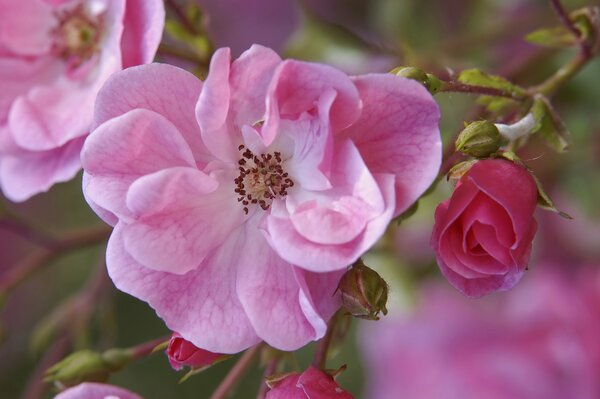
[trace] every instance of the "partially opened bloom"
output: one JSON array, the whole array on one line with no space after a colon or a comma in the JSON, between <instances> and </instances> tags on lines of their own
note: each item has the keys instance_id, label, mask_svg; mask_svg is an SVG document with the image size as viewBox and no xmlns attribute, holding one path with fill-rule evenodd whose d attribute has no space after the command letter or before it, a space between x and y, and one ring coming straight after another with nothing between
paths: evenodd
<instances>
[{"instance_id":1,"label":"partially opened bloom","mask_svg":"<svg viewBox=\"0 0 600 399\"><path fill-rule=\"evenodd\" d=\"M171 367L176 370L180 370L185 366L189 366L195 368L199 368L210 365L214 363L224 356L223 355L207 351L197 347L185 339L178 333L174 333L170 340L166 351Z\"/></svg>"},{"instance_id":2,"label":"partially opened bloom","mask_svg":"<svg viewBox=\"0 0 600 399\"><path fill-rule=\"evenodd\" d=\"M164 20L164 9L162 0L0 0L0 87L0 185L6 197L14 201L23 201L36 194L48 190L53 184L71 179L80 169L80 152L85 137L90 131L96 94L107 78L113 73L126 67L151 62L161 37Z\"/></svg>"},{"instance_id":3,"label":"partially opened bloom","mask_svg":"<svg viewBox=\"0 0 600 399\"><path fill-rule=\"evenodd\" d=\"M533 239L537 228L537 223L533 216L537 203L537 187L533 178L525 168L510 161L498 159L489 159L476 162L466 174L462 176L450 198L439 205L435 213L435 223L431 240L441 272L453 286L468 296L477 297L493 292L510 289L519 281L529 261Z\"/></svg>"},{"instance_id":4,"label":"partially opened bloom","mask_svg":"<svg viewBox=\"0 0 600 399\"><path fill-rule=\"evenodd\" d=\"M339 306L339 295L334 295L341 273L381 236L390 220L411 205L436 177L440 161L439 110L431 95L417 83L390 75L367 75L352 78L328 66L282 59L266 47L254 46L232 63L228 48L216 51L205 83L179 68L157 64L132 68L113 76L99 94L95 117L95 129L86 142L82 155L84 170L84 191L91 206L109 223L115 226L107 251L108 272L118 288L150 303L170 328L201 348L220 353L236 353L262 340L279 349L292 350L324 335L327 320Z\"/></svg>"},{"instance_id":5,"label":"partially opened bloom","mask_svg":"<svg viewBox=\"0 0 600 399\"><path fill-rule=\"evenodd\" d=\"M333 377L322 371L311 366L302 373L295 373L287 376L280 381L276 382L272 388L266 395L266 399L353 399L352 395L341 388L333 378Z\"/></svg>"},{"instance_id":6,"label":"partially opened bloom","mask_svg":"<svg viewBox=\"0 0 600 399\"><path fill-rule=\"evenodd\" d=\"M142 399L140 396L122 388L106 384L94 383L84 383L68 389L58 394L54 399Z\"/></svg>"}]
</instances>

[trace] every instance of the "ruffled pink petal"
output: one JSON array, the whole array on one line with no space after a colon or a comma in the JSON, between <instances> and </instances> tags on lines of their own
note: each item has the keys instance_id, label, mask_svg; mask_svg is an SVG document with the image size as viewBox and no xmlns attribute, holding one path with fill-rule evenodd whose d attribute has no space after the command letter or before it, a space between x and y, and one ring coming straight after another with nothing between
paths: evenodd
<instances>
[{"instance_id":1,"label":"ruffled pink petal","mask_svg":"<svg viewBox=\"0 0 600 399\"><path fill-rule=\"evenodd\" d=\"M198 268L183 275L155 271L141 265L132 258L123 246L122 224L118 223L109 240L107 251L107 264L109 273L117 288L149 303L170 329L179 332L195 345L203 349L220 353L237 353L260 341L241 306L236 290L236 275L240 258L239 248L246 242L246 231L241 227L231 233L226 241L212 252Z\"/></svg>"},{"instance_id":2,"label":"ruffled pink petal","mask_svg":"<svg viewBox=\"0 0 600 399\"><path fill-rule=\"evenodd\" d=\"M440 238L438 251L439 257L443 258L447 267L451 269L456 273L465 278L469 279L486 277L488 274L474 270L463 262L458 256L463 254L458 251L462 248L462 236L456 228L448 228ZM484 262L489 256L485 255L482 259Z\"/></svg>"},{"instance_id":3,"label":"ruffled pink petal","mask_svg":"<svg viewBox=\"0 0 600 399\"><path fill-rule=\"evenodd\" d=\"M300 287L294 275L293 265L286 262L275 253L256 229L258 217L254 217L252 221L246 223L247 235L243 247L239 248L240 261L237 277L237 291L240 301L258 336L270 345L282 350L295 350L307 344L307 342L321 338L323 332L321 319L307 318L300 304ZM310 321L316 322L321 334L317 335L315 329Z\"/></svg>"},{"instance_id":4,"label":"ruffled pink petal","mask_svg":"<svg viewBox=\"0 0 600 399\"><path fill-rule=\"evenodd\" d=\"M90 71L80 76L63 72L54 82L46 86L36 86L25 95L20 97L14 102L9 115L9 124L14 139L21 147L36 151L47 150L62 145L68 141L86 134L90 131L96 95L107 78L122 67L119 42L123 29L122 22L125 10L125 0L107 2L105 14L103 14L104 28L100 54L93 60L89 61Z\"/></svg>"},{"instance_id":5,"label":"ruffled pink petal","mask_svg":"<svg viewBox=\"0 0 600 399\"><path fill-rule=\"evenodd\" d=\"M103 221L111 226L115 226L119 220L117 216L111 212L101 207L94 202L87 194L87 188L92 178L89 174L84 171L82 175L82 190L84 198L90 207Z\"/></svg>"},{"instance_id":6,"label":"ruffled pink petal","mask_svg":"<svg viewBox=\"0 0 600 399\"><path fill-rule=\"evenodd\" d=\"M139 177L167 168L179 166L197 166L187 143L175 126L161 115L145 109L136 109L119 117L109 120L93 132L86 141L81 155L83 166L89 176L85 188L86 194L95 204L120 217L130 218L130 212L125 205L126 192L132 182Z\"/></svg>"},{"instance_id":7,"label":"ruffled pink petal","mask_svg":"<svg viewBox=\"0 0 600 399\"><path fill-rule=\"evenodd\" d=\"M317 104L318 115L314 117L304 113L299 119L293 121L283 120L279 121L279 127L293 142L294 149L291 158L286 164L286 170L293 176L295 183L308 190L325 190L331 188L331 183L329 179L333 153L333 138L329 119L330 111L336 96L336 91L329 90L320 97Z\"/></svg>"},{"instance_id":8,"label":"ruffled pink petal","mask_svg":"<svg viewBox=\"0 0 600 399\"><path fill-rule=\"evenodd\" d=\"M249 49L242 53L240 57L232 62L229 80L231 93L230 102L230 109L233 124L237 129L244 125L253 125L264 117L266 109L265 98L275 69L281 62L281 58L271 49L258 45L252 45Z\"/></svg>"},{"instance_id":9,"label":"ruffled pink petal","mask_svg":"<svg viewBox=\"0 0 600 399\"><path fill-rule=\"evenodd\" d=\"M485 252L489 254L502 264L513 266L513 263L508 248L497 240L496 231L493 226L479 222L476 222L472 228L474 235L477 239L478 244L480 245Z\"/></svg>"},{"instance_id":10,"label":"ruffled pink petal","mask_svg":"<svg viewBox=\"0 0 600 399\"><path fill-rule=\"evenodd\" d=\"M315 336L321 337L325 334L327 327L327 322L341 306L341 299L338 291L336 292L341 278L346 270L342 270L326 273L315 273L294 266L294 273L296 280L300 287L300 293L299 298L301 307L305 316L315 330Z\"/></svg>"},{"instance_id":11,"label":"ruffled pink petal","mask_svg":"<svg viewBox=\"0 0 600 399\"><path fill-rule=\"evenodd\" d=\"M162 115L172 123L185 139L192 151L196 160L207 162L210 158L201 138L200 132L195 117L195 104L202 88L202 82L189 72L173 66L164 64L151 64L129 68L110 77L99 93L96 102L93 126L93 130L106 121L121 115L131 110L140 108L152 111Z\"/></svg>"},{"instance_id":12,"label":"ruffled pink petal","mask_svg":"<svg viewBox=\"0 0 600 399\"><path fill-rule=\"evenodd\" d=\"M51 82L62 67L59 62L50 57L36 57L35 59L11 57L0 57L0 82L2 82L2 90L0 90L0 124L6 123L10 107L16 98L25 94L33 87Z\"/></svg>"},{"instance_id":13,"label":"ruffled pink petal","mask_svg":"<svg viewBox=\"0 0 600 399\"><path fill-rule=\"evenodd\" d=\"M479 222L487 225L493 228L496 237L496 241L500 242L504 247L509 248L515 243L516 238L510 218L505 209L499 204L484 193L480 192L465 209L460 218L464 234L466 234L474 223Z\"/></svg>"},{"instance_id":14,"label":"ruffled pink petal","mask_svg":"<svg viewBox=\"0 0 600 399\"><path fill-rule=\"evenodd\" d=\"M457 289L470 297L477 298L496 291L505 291L514 287L522 277L524 271L518 271L513 269L505 275L493 275L488 277L468 279L463 277L446 267L443 260L438 258L438 264L442 273L451 284Z\"/></svg>"},{"instance_id":15,"label":"ruffled pink petal","mask_svg":"<svg viewBox=\"0 0 600 399\"><path fill-rule=\"evenodd\" d=\"M114 399L143 399L140 396L122 388L106 384L85 382L76 386L69 388L55 396L54 399Z\"/></svg>"},{"instance_id":16,"label":"ruffled pink petal","mask_svg":"<svg viewBox=\"0 0 600 399\"><path fill-rule=\"evenodd\" d=\"M291 194L287 204L290 211L290 219L300 235L311 241L324 244L340 244L351 241L361 233L369 221L384 211L384 201L381 190L376 181L367 168L357 149L351 141L347 140L336 144L335 157L330 173L332 190L315 192L307 190L303 187ZM298 180L298 176L302 171L294 170L291 175L294 180Z\"/></svg>"},{"instance_id":17,"label":"ruffled pink petal","mask_svg":"<svg viewBox=\"0 0 600 399\"><path fill-rule=\"evenodd\" d=\"M516 248L528 232L532 215L537 204L537 187L530 173L524 168L508 161L495 159L489 159L475 163L469 171L467 177L484 192L503 207L511 218L516 238L512 248Z\"/></svg>"},{"instance_id":18,"label":"ruffled pink petal","mask_svg":"<svg viewBox=\"0 0 600 399\"><path fill-rule=\"evenodd\" d=\"M350 138L355 142L372 173L393 173L396 177L396 209L394 215L397 215L409 207L431 184L436 177L440 166L442 148L438 124L440 112L436 102L423 86L415 81L390 75L379 74L359 76L352 79L358 89L363 103L363 109L359 119L347 129L341 133L341 137Z\"/></svg>"},{"instance_id":19,"label":"ruffled pink petal","mask_svg":"<svg viewBox=\"0 0 600 399\"><path fill-rule=\"evenodd\" d=\"M243 220L243 210L235 200L231 188L225 184L220 186L217 180L194 168L176 167L162 170L142 177L133 182L127 193L127 205L136 219L133 223L123 227L123 236L125 248L132 257L141 264L155 270L179 274L183 274L197 267L212 250L223 242L226 238Z\"/></svg>"},{"instance_id":20,"label":"ruffled pink petal","mask_svg":"<svg viewBox=\"0 0 600 399\"><path fill-rule=\"evenodd\" d=\"M332 90L336 92L336 97L331 109L329 117L332 131L338 131L345 128L354 122L360 113L362 105L356 88L346 74L329 66L292 60L288 60L281 63L276 70L267 95L267 108L265 122L262 131L263 139L266 145L273 142L278 133L281 119L296 119L304 112L313 113L318 106L318 102L322 95Z\"/></svg>"},{"instance_id":21,"label":"ruffled pink petal","mask_svg":"<svg viewBox=\"0 0 600 399\"><path fill-rule=\"evenodd\" d=\"M2 22L0 25L0 47L4 47L16 54L27 55L37 55L48 53L52 46L52 38L49 32L56 26L56 19L53 14L53 7L43 0L0 0L0 14L2 17Z\"/></svg>"},{"instance_id":22,"label":"ruffled pink petal","mask_svg":"<svg viewBox=\"0 0 600 399\"><path fill-rule=\"evenodd\" d=\"M530 225L521 242L517 248L511 250L511 256L515 264L521 269L526 267L529 261L530 256L532 248L533 240L537 230L537 223L535 219L532 219Z\"/></svg>"},{"instance_id":23,"label":"ruffled pink petal","mask_svg":"<svg viewBox=\"0 0 600 399\"><path fill-rule=\"evenodd\" d=\"M124 68L152 62L162 36L165 16L164 2L161 0L127 0L124 22L123 21L124 29L121 39L122 59Z\"/></svg>"},{"instance_id":24,"label":"ruffled pink petal","mask_svg":"<svg viewBox=\"0 0 600 399\"><path fill-rule=\"evenodd\" d=\"M381 236L390 222L395 205L394 200L394 175L374 175L375 180L380 189L384 199L384 210L376 217L369 221L362 233L353 240L340 245L328 244L322 244L311 241L301 235L288 218L272 214L267 216L263 231L269 243L282 258L291 263L310 271L321 272L340 270L355 262L358 257L374 244Z\"/></svg>"},{"instance_id":25,"label":"ruffled pink petal","mask_svg":"<svg viewBox=\"0 0 600 399\"><path fill-rule=\"evenodd\" d=\"M237 147L242 136L236 137L236 132L232 124L228 119L231 97L231 90L229 82L231 62L230 49L222 48L216 51L212 57L210 64L210 72L204 82L204 86L196 105L196 118L200 128L204 144L214 156L226 161L237 161L239 154Z\"/></svg>"},{"instance_id":26,"label":"ruffled pink petal","mask_svg":"<svg viewBox=\"0 0 600 399\"><path fill-rule=\"evenodd\" d=\"M0 185L5 196L13 202L22 202L39 193L47 191L56 183L71 180L81 168L80 153L84 139L79 137L58 148L47 151L37 152L27 152L14 155L5 155L0 158Z\"/></svg>"}]
</instances>

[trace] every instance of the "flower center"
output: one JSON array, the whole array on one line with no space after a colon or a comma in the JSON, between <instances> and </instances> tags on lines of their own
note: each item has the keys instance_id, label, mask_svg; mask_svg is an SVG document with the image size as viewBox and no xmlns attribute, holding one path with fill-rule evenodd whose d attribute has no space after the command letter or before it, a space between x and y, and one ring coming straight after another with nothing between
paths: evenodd
<instances>
[{"instance_id":1,"label":"flower center","mask_svg":"<svg viewBox=\"0 0 600 399\"><path fill-rule=\"evenodd\" d=\"M100 21L96 18L91 17L81 4L76 7L63 12L58 17L59 24L54 31L56 39L55 44L55 48L59 56L67 60L71 67L76 68L91 58L99 49L100 31Z\"/></svg>"},{"instance_id":2,"label":"flower center","mask_svg":"<svg viewBox=\"0 0 600 399\"><path fill-rule=\"evenodd\" d=\"M242 144L238 148L242 156L238 162L239 176L233 181L236 185L235 192L238 196L238 200L244 207L245 214L248 214L248 206L252 204L258 205L264 210L268 210L273 200L278 197L284 197L288 194L287 190L293 186L294 182L282 168L282 160L280 152L276 152L256 155Z\"/></svg>"}]
</instances>

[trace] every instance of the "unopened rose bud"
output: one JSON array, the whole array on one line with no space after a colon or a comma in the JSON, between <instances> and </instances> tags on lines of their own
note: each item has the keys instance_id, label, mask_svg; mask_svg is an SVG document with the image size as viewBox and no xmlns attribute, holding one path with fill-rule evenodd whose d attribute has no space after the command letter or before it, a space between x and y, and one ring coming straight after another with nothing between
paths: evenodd
<instances>
[{"instance_id":1,"label":"unopened rose bud","mask_svg":"<svg viewBox=\"0 0 600 399\"><path fill-rule=\"evenodd\" d=\"M71 386L76 385L84 381L102 382L106 381L110 373L117 371L122 368L133 360L131 352L127 349L114 348L102 353L90 350L82 350L74 353L68 356L47 370L45 378L46 382L55 382L65 386Z\"/></svg>"},{"instance_id":2,"label":"unopened rose bud","mask_svg":"<svg viewBox=\"0 0 600 399\"><path fill-rule=\"evenodd\" d=\"M64 386L74 386L84 381L105 382L110 374L110 369L100 353L90 350L81 350L68 356L47 370L45 377L45 381L58 383Z\"/></svg>"},{"instance_id":3,"label":"unopened rose bud","mask_svg":"<svg viewBox=\"0 0 600 399\"><path fill-rule=\"evenodd\" d=\"M384 279L376 272L363 264L362 260L358 260L341 278L338 288L341 293L343 306L352 316L370 320L379 320L378 314L381 312L386 316L387 312L386 306L388 295L388 286Z\"/></svg>"},{"instance_id":4,"label":"unopened rose bud","mask_svg":"<svg viewBox=\"0 0 600 399\"><path fill-rule=\"evenodd\" d=\"M458 137L455 144L457 150L471 156L479 158L484 158L498 151L502 145L504 141L497 128L492 122L485 120L469 123Z\"/></svg>"},{"instance_id":5,"label":"unopened rose bud","mask_svg":"<svg viewBox=\"0 0 600 399\"><path fill-rule=\"evenodd\" d=\"M403 77L414 80L420 83L427 88L429 92L433 94L437 92L441 87L441 82L438 78L431 74L426 73L422 70L418 68L414 67L405 66L401 66L393 69L390 73Z\"/></svg>"},{"instance_id":6,"label":"unopened rose bud","mask_svg":"<svg viewBox=\"0 0 600 399\"><path fill-rule=\"evenodd\" d=\"M178 333L173 333L168 346L165 352L173 369L178 370L182 369L183 366L189 366L196 369L206 367L226 358L229 355L226 355L210 352L197 347L193 344L185 339Z\"/></svg>"}]
</instances>

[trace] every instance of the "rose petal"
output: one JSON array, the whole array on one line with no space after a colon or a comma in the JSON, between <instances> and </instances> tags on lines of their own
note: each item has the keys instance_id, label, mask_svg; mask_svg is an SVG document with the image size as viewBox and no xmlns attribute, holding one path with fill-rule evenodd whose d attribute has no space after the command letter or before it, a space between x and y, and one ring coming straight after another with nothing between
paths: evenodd
<instances>
[{"instance_id":1,"label":"rose petal","mask_svg":"<svg viewBox=\"0 0 600 399\"><path fill-rule=\"evenodd\" d=\"M139 264L128 254L123 245L122 226L120 222L115 228L109 240L107 251L107 264L109 273L117 288L149 303L171 330L179 332L195 345L206 350L221 353L237 353L260 341L248 319L239 301L236 291L236 277L239 261L239 248L246 240L244 228L240 228L234 231L223 244L212 252L198 268L184 275L179 275L152 270Z\"/></svg>"},{"instance_id":2,"label":"rose petal","mask_svg":"<svg viewBox=\"0 0 600 399\"><path fill-rule=\"evenodd\" d=\"M392 75L372 74L353 78L363 103L363 108L358 120L341 133L340 137L353 139L372 173L393 173L396 177L396 215L407 209L431 184L437 176L441 161L441 153L442 147L438 124L441 112L432 97L422 85L412 80L400 78Z\"/></svg>"}]
</instances>

